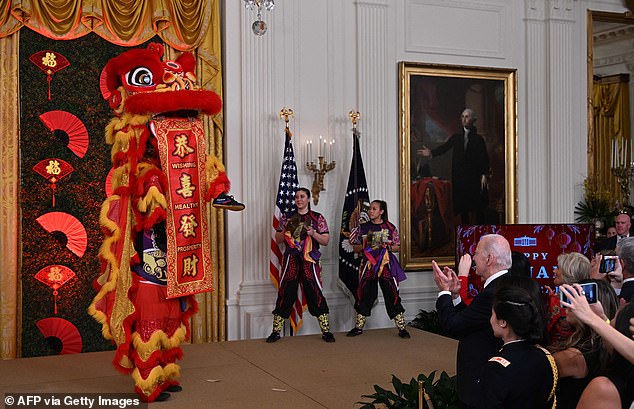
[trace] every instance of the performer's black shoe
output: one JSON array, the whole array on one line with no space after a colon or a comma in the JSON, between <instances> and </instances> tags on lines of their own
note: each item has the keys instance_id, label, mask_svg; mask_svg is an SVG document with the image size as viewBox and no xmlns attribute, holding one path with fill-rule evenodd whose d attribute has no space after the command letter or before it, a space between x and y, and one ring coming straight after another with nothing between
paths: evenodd
<instances>
[{"instance_id":1,"label":"performer's black shoe","mask_svg":"<svg viewBox=\"0 0 634 409\"><path fill-rule=\"evenodd\" d=\"M409 339L410 337L410 336L409 332L405 329L400 329L398 333L398 336L405 339Z\"/></svg>"},{"instance_id":2,"label":"performer's black shoe","mask_svg":"<svg viewBox=\"0 0 634 409\"><path fill-rule=\"evenodd\" d=\"M240 211L244 209L245 205L235 200L234 197L225 193L221 193L214 199L212 205L217 208L235 211Z\"/></svg>"},{"instance_id":3,"label":"performer's black shoe","mask_svg":"<svg viewBox=\"0 0 634 409\"><path fill-rule=\"evenodd\" d=\"M322 338L325 342L332 343L330 342L335 342L335 338L333 334L329 331L327 332L322 333Z\"/></svg>"},{"instance_id":4,"label":"performer's black shoe","mask_svg":"<svg viewBox=\"0 0 634 409\"><path fill-rule=\"evenodd\" d=\"M362 334L363 332L363 330L359 328L355 327L349 331L346 335L346 336L350 337L354 337Z\"/></svg>"},{"instance_id":5,"label":"performer's black shoe","mask_svg":"<svg viewBox=\"0 0 634 409\"><path fill-rule=\"evenodd\" d=\"M172 385L165 389L168 392L179 392L183 390L182 386L178 385Z\"/></svg>"},{"instance_id":6,"label":"performer's black shoe","mask_svg":"<svg viewBox=\"0 0 634 409\"><path fill-rule=\"evenodd\" d=\"M273 331L268 337L266 340L267 343L273 343L281 339L280 333L278 332Z\"/></svg>"},{"instance_id":7,"label":"performer's black shoe","mask_svg":"<svg viewBox=\"0 0 634 409\"><path fill-rule=\"evenodd\" d=\"M171 396L170 394L166 392L162 392L160 395L159 394L155 400L156 402L160 402L168 400Z\"/></svg>"}]
</instances>

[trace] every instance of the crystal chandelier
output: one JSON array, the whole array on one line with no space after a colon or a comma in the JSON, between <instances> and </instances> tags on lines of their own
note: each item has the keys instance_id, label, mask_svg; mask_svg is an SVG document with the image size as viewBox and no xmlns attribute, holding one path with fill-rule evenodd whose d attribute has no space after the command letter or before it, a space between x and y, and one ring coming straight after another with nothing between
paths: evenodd
<instances>
[{"instance_id":1,"label":"crystal chandelier","mask_svg":"<svg viewBox=\"0 0 634 409\"><path fill-rule=\"evenodd\" d=\"M244 0L246 10L257 10L257 20L253 22L252 26L252 30L255 35L260 36L265 34L267 30L267 26L265 22L261 19L261 12L263 8L269 11L273 10L275 6L274 0Z\"/></svg>"}]
</instances>

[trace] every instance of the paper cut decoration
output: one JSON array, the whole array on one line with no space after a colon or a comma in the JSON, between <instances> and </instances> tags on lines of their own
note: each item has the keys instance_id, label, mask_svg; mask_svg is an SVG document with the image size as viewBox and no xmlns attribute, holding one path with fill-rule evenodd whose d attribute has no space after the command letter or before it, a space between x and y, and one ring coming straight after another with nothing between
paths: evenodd
<instances>
[{"instance_id":1,"label":"paper cut decoration","mask_svg":"<svg viewBox=\"0 0 634 409\"><path fill-rule=\"evenodd\" d=\"M77 275L68 267L61 265L50 265L41 269L35 276L36 279L49 287L53 289L54 301L54 314L57 315L57 309L58 289L70 279Z\"/></svg>"},{"instance_id":2,"label":"paper cut decoration","mask_svg":"<svg viewBox=\"0 0 634 409\"><path fill-rule=\"evenodd\" d=\"M89 137L87 129L81 120L74 115L68 112L60 110L53 110L40 115L41 120L50 131L54 131L58 130L63 131L68 135L68 143L67 147L76 155L81 158L83 158L87 151L89 144Z\"/></svg>"},{"instance_id":3,"label":"paper cut decoration","mask_svg":"<svg viewBox=\"0 0 634 409\"><path fill-rule=\"evenodd\" d=\"M63 178L67 176L74 171L74 168L68 163L61 159L55 158L49 158L43 160L36 164L33 168L37 173L47 179L51 183L52 195L52 205L54 208L56 204L55 195L57 187L57 183Z\"/></svg>"},{"instance_id":4,"label":"paper cut decoration","mask_svg":"<svg viewBox=\"0 0 634 409\"><path fill-rule=\"evenodd\" d=\"M77 328L70 322L64 319L53 317L37 320L36 325L45 338L54 337L59 339L63 345L59 354L69 354L80 353L82 349L83 343L81 335Z\"/></svg>"},{"instance_id":5,"label":"paper cut decoration","mask_svg":"<svg viewBox=\"0 0 634 409\"><path fill-rule=\"evenodd\" d=\"M39 224L47 231L50 233L55 232L62 232L67 238L66 247L76 255L82 258L87 246L87 234L85 228L81 222L73 216L67 213L61 212L49 212L36 219Z\"/></svg>"},{"instance_id":6,"label":"paper cut decoration","mask_svg":"<svg viewBox=\"0 0 634 409\"><path fill-rule=\"evenodd\" d=\"M48 50L42 50L30 56L29 60L35 64L39 68L47 75L48 89L48 100L51 101L51 93L50 84L52 80L52 74L66 67L70 66L70 62L62 55L54 51Z\"/></svg>"}]
</instances>

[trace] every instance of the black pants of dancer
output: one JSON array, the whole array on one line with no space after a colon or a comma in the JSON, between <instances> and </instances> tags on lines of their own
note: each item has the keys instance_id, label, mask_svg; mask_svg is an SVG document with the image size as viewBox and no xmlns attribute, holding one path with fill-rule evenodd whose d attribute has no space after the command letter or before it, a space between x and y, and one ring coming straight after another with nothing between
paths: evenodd
<instances>
[{"instance_id":1,"label":"black pants of dancer","mask_svg":"<svg viewBox=\"0 0 634 409\"><path fill-rule=\"evenodd\" d=\"M284 257L283 275L279 284L278 295L275 308L273 314L278 315L284 318L289 318L293 305L297 298L298 294L298 286L301 281L308 308L310 314L316 317L329 312L328 306L322 292L316 264L304 261L301 255L295 255L291 254Z\"/></svg>"},{"instance_id":2,"label":"black pants of dancer","mask_svg":"<svg viewBox=\"0 0 634 409\"><path fill-rule=\"evenodd\" d=\"M365 262L361 264L362 271L357 292L357 301L355 309L359 314L370 317L372 308L378 296L378 286L380 286L383 294L385 305L389 318L394 319L400 313L405 311L401 301L396 280L388 274L382 272L379 278L376 273L372 271L369 263Z\"/></svg>"}]
</instances>

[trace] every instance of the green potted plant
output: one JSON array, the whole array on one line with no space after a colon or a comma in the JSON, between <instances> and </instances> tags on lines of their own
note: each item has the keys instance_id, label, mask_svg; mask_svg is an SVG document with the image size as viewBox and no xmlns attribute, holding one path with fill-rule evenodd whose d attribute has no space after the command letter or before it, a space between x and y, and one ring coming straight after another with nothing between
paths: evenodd
<instances>
[{"instance_id":1,"label":"green potted plant","mask_svg":"<svg viewBox=\"0 0 634 409\"><path fill-rule=\"evenodd\" d=\"M595 179L591 177L587 177L584 181L584 197L575 207L574 214L575 212L577 222L586 223L594 223L598 229L613 223L615 215L619 213L615 208L616 201L612 196L609 191L603 188L599 187Z\"/></svg>"},{"instance_id":2,"label":"green potted plant","mask_svg":"<svg viewBox=\"0 0 634 409\"><path fill-rule=\"evenodd\" d=\"M379 408L396 409L419 409L419 380L428 396L424 396L423 408L432 409L457 409L459 406L457 394L456 376L449 376L444 370L440 375L438 379L435 379L436 371L432 371L429 375L420 374L416 379L412 378L409 383L404 383L394 375L392 375L392 385L394 392L383 388L378 385L374 385L375 393L370 395L362 395L362 398L368 398L373 400L366 402L356 402L362 405L359 409L375 409ZM433 406L430 406L430 401Z\"/></svg>"}]
</instances>

